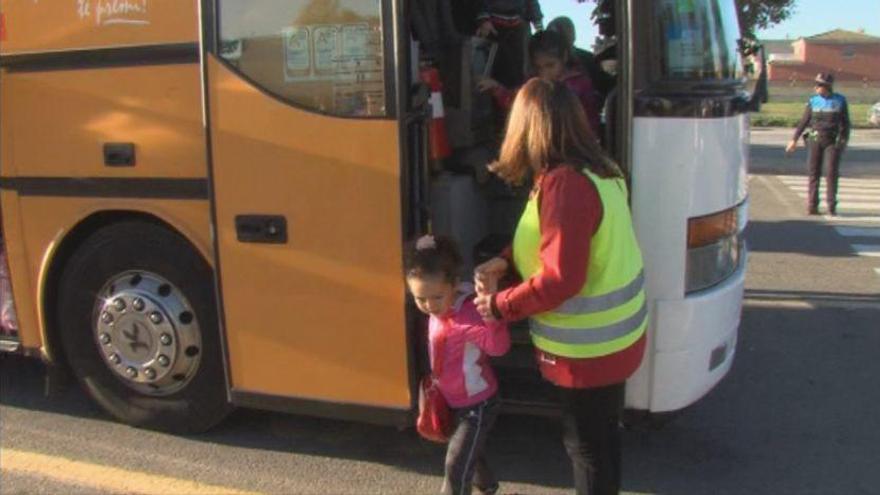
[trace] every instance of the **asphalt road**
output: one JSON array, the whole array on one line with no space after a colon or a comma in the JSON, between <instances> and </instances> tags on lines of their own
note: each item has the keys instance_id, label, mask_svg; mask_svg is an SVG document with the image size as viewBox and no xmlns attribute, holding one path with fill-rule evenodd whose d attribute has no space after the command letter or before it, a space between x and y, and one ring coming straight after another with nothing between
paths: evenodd
<instances>
[{"instance_id":1,"label":"asphalt road","mask_svg":"<svg viewBox=\"0 0 880 495\"><path fill-rule=\"evenodd\" d=\"M805 217L797 174L803 174L803 157L785 158L781 152L789 131L756 131L751 174L751 222L747 234L751 252L746 300L736 360L728 377L710 394L661 430L624 432L624 489L636 493L683 494L866 494L880 492L880 385L880 257L869 254L880 249L880 201L880 136L857 137L847 155L844 173L857 200L837 218ZM74 386L44 396L41 364L9 356L0 359L0 493L234 493L238 492L336 494L434 493L440 488L444 449L421 440L409 431L240 409L211 433L192 437L177 437L125 427L108 419ZM502 493L539 494L569 493L570 473L555 422L538 418L502 416L490 442L490 457L503 484Z\"/></svg>"}]
</instances>

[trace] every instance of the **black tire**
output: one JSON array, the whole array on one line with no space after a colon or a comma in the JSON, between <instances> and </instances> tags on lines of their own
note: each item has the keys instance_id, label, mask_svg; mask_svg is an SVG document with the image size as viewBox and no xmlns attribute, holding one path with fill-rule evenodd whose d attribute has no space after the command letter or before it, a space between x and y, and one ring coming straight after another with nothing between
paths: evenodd
<instances>
[{"instance_id":1,"label":"black tire","mask_svg":"<svg viewBox=\"0 0 880 495\"><path fill-rule=\"evenodd\" d=\"M131 221L112 224L102 228L85 240L68 261L61 276L58 293L57 314L64 351L70 365L83 387L98 404L118 420L134 426L182 434L202 432L219 423L233 408L227 399L226 387L211 268L183 237L160 225L147 222ZM201 341L200 357L197 367L183 388L163 396L150 396L128 386L112 370L99 352L93 329L97 296L102 287L114 276L132 270L150 272L162 276L182 292L191 305L199 322Z\"/></svg>"}]
</instances>

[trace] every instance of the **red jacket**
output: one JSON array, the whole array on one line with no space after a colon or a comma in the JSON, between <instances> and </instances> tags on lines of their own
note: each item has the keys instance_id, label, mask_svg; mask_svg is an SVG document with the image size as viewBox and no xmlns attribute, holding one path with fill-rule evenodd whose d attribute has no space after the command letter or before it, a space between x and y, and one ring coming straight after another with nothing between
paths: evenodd
<instances>
[{"instance_id":1,"label":"red jacket","mask_svg":"<svg viewBox=\"0 0 880 495\"><path fill-rule=\"evenodd\" d=\"M505 321L514 321L554 309L579 292L589 276L587 272L591 240L602 220L602 203L595 185L583 174L569 166L559 166L537 177L532 194L539 194L539 215L541 236L540 257L542 264L541 272L525 281L496 294L492 303ZM597 387L623 382L638 368L644 352L645 340L644 336L632 346L616 353L596 358L576 359L557 356L538 350L536 356L541 372L546 379L560 386L579 388ZM513 267L512 252L508 250L503 255Z\"/></svg>"}]
</instances>

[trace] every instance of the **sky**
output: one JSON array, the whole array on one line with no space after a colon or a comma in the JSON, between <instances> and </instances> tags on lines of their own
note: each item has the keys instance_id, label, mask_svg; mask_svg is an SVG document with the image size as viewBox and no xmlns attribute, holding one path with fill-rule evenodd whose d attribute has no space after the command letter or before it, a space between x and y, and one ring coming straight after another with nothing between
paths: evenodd
<instances>
[{"instance_id":1,"label":"sky","mask_svg":"<svg viewBox=\"0 0 880 495\"><path fill-rule=\"evenodd\" d=\"M830 2L826 0L795 0L795 14L788 20L767 30L758 32L760 37L767 39L784 39L788 37L795 39L804 36L810 36L835 29L840 28L854 31L862 27L867 34L880 36L880 0L840 0ZM578 29L576 45L587 49L593 42L597 32L590 23L590 15L594 6L593 1L578 4L577 0L540 0L546 23L558 16L564 15L570 17L575 23Z\"/></svg>"}]
</instances>

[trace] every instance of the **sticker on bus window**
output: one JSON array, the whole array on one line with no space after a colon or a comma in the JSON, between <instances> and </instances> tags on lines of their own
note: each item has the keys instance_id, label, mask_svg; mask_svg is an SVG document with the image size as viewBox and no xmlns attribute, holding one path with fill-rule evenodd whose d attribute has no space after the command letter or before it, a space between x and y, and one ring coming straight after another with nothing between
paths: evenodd
<instances>
[{"instance_id":1,"label":"sticker on bus window","mask_svg":"<svg viewBox=\"0 0 880 495\"><path fill-rule=\"evenodd\" d=\"M371 46L370 34L371 30L368 24L355 24L351 25L344 25L342 28L342 55L344 60L361 60L367 57L371 52L376 53L375 49Z\"/></svg>"},{"instance_id":2,"label":"sticker on bus window","mask_svg":"<svg viewBox=\"0 0 880 495\"><path fill-rule=\"evenodd\" d=\"M228 61L237 61L241 59L242 53L242 40L238 39L234 39L230 40L221 40L219 48L220 56Z\"/></svg>"},{"instance_id":3,"label":"sticker on bus window","mask_svg":"<svg viewBox=\"0 0 880 495\"><path fill-rule=\"evenodd\" d=\"M284 29L285 69L285 80L296 80L304 76L308 76L311 70L310 32L308 28L302 27L293 27Z\"/></svg>"},{"instance_id":4,"label":"sticker on bus window","mask_svg":"<svg viewBox=\"0 0 880 495\"><path fill-rule=\"evenodd\" d=\"M381 32L365 23L355 24L334 24L301 26L284 29L285 57L285 83L306 82L331 81L335 84L362 83L383 80L383 73Z\"/></svg>"},{"instance_id":5,"label":"sticker on bus window","mask_svg":"<svg viewBox=\"0 0 880 495\"><path fill-rule=\"evenodd\" d=\"M314 46L315 62L315 72L319 75L334 75L338 70L340 37L340 30L339 26L334 25L312 26Z\"/></svg>"}]
</instances>

